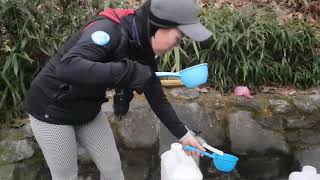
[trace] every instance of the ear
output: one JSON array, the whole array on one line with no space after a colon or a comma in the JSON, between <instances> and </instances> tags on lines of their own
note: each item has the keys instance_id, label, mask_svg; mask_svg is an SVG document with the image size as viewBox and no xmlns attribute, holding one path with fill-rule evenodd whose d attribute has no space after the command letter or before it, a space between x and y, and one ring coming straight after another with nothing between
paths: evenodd
<instances>
[{"instance_id":1,"label":"ear","mask_svg":"<svg viewBox=\"0 0 320 180\"><path fill-rule=\"evenodd\" d=\"M151 43L152 45L155 41L155 36L153 36L150 38Z\"/></svg>"},{"instance_id":2,"label":"ear","mask_svg":"<svg viewBox=\"0 0 320 180\"><path fill-rule=\"evenodd\" d=\"M159 34L160 29L158 29L153 36L154 39L156 39L156 36L160 35Z\"/></svg>"},{"instance_id":3,"label":"ear","mask_svg":"<svg viewBox=\"0 0 320 180\"><path fill-rule=\"evenodd\" d=\"M152 36L150 39L150 43L152 48L154 49L155 47L154 48L155 44L155 36Z\"/></svg>"}]
</instances>

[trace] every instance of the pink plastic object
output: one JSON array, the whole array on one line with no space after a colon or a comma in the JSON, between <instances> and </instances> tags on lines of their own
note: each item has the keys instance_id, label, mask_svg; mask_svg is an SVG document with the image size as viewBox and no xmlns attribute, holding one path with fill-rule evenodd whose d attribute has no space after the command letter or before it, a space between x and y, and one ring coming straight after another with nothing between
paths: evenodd
<instances>
[{"instance_id":1,"label":"pink plastic object","mask_svg":"<svg viewBox=\"0 0 320 180\"><path fill-rule=\"evenodd\" d=\"M248 87L246 86L237 86L234 90L234 95L237 96L244 96L248 98L252 98L254 97L250 95L250 91Z\"/></svg>"}]
</instances>

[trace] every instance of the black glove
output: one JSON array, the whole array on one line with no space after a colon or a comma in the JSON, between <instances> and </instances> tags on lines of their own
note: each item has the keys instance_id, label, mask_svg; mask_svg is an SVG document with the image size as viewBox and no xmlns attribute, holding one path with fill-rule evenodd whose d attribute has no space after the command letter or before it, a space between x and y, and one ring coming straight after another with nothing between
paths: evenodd
<instances>
[{"instance_id":1,"label":"black glove","mask_svg":"<svg viewBox=\"0 0 320 180\"><path fill-rule=\"evenodd\" d=\"M114 103L113 106L114 110L114 114L118 116L122 116L126 114L128 112L129 106L130 101L132 100L134 96L133 92L127 89L123 90L120 90L116 89L116 94L115 94L113 99Z\"/></svg>"},{"instance_id":2,"label":"black glove","mask_svg":"<svg viewBox=\"0 0 320 180\"><path fill-rule=\"evenodd\" d=\"M125 72L120 79L116 84L115 87L119 89L123 89L127 88L132 91L136 91L139 95L143 93L146 86L151 80L152 74L151 68L150 67L128 59L124 59L120 62L122 62L126 64L126 70Z\"/></svg>"}]
</instances>

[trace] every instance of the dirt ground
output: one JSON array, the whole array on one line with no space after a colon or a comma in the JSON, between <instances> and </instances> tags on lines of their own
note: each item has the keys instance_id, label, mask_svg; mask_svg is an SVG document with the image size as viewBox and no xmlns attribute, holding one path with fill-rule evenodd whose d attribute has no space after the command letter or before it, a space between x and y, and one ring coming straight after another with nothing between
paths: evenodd
<instances>
[{"instance_id":1,"label":"dirt ground","mask_svg":"<svg viewBox=\"0 0 320 180\"><path fill-rule=\"evenodd\" d=\"M226 5L232 8L240 9L249 5L256 4L254 5L266 6L271 7L275 12L279 14L279 18L284 22L287 22L294 19L303 19L310 23L315 24L319 24L320 18L320 0L196 0L201 7L206 7L212 5L218 7ZM129 0L124 2L125 4L134 6L136 7L140 5L145 0Z\"/></svg>"},{"instance_id":2,"label":"dirt ground","mask_svg":"<svg viewBox=\"0 0 320 180\"><path fill-rule=\"evenodd\" d=\"M215 1L209 0L198 0L200 6L205 7L211 4L218 7L225 5L229 6L232 8L240 9L247 6L252 4L262 6L267 6L272 8L278 15L280 20L285 23L291 20L297 19L304 20L310 24L319 25L320 17L320 0L213 0Z\"/></svg>"}]
</instances>

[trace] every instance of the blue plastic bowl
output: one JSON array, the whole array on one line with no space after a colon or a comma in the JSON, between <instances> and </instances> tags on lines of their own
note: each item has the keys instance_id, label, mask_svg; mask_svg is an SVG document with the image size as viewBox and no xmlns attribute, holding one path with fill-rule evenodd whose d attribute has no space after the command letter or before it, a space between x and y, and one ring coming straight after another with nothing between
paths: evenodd
<instances>
[{"instance_id":1,"label":"blue plastic bowl","mask_svg":"<svg viewBox=\"0 0 320 180\"><path fill-rule=\"evenodd\" d=\"M180 79L186 87L191 88L195 88L207 82L208 76L208 65L207 63L203 63L203 64L196 65L185 69L179 72L180 78Z\"/></svg>"},{"instance_id":2,"label":"blue plastic bowl","mask_svg":"<svg viewBox=\"0 0 320 180\"><path fill-rule=\"evenodd\" d=\"M216 154L212 154L214 155L213 162L214 166L220 171L225 172L231 172L235 167L239 158L235 156L228 154L224 153L224 155L222 156Z\"/></svg>"},{"instance_id":3,"label":"blue plastic bowl","mask_svg":"<svg viewBox=\"0 0 320 180\"><path fill-rule=\"evenodd\" d=\"M198 86L206 83L208 78L208 64L206 63L202 63L204 64L201 64L190 67L178 72L156 72L156 75L159 77L178 77L184 85L188 88L194 88L198 87Z\"/></svg>"},{"instance_id":4,"label":"blue plastic bowl","mask_svg":"<svg viewBox=\"0 0 320 180\"><path fill-rule=\"evenodd\" d=\"M202 151L194 147L188 145L183 147L184 150L191 151L199 152L199 153L211 158L213 161L213 163L212 163L219 171L226 172L231 172L235 167L239 158L235 156L225 153L221 156L217 154L213 153L212 154L204 151Z\"/></svg>"}]
</instances>

